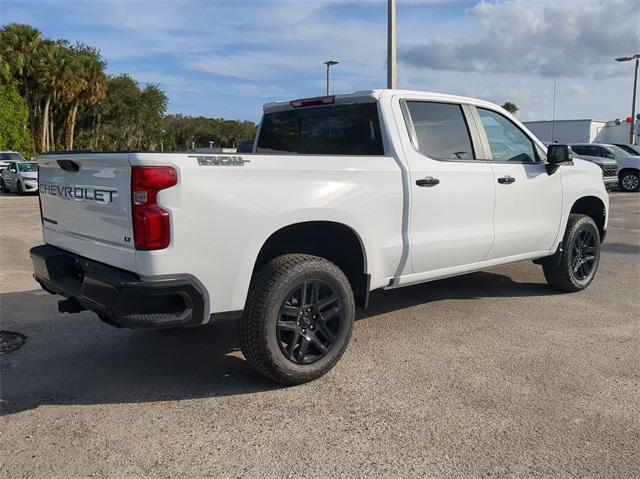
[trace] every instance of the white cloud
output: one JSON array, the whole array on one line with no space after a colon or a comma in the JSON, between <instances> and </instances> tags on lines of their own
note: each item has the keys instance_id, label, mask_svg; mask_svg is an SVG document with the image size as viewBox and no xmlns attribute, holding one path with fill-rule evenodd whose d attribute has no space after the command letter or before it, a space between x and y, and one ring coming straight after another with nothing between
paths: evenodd
<instances>
[{"instance_id":1,"label":"white cloud","mask_svg":"<svg viewBox=\"0 0 640 479\"><path fill-rule=\"evenodd\" d=\"M482 1L468 11L471 20L475 21L480 33L459 38L434 37L423 44L403 45L399 50L399 60L411 65L436 70L516 73L555 76L577 77L585 75L602 79L622 70L612 62L613 57L634 48L632 40L636 38L635 47L639 46L638 28L640 19L640 0L569 1L558 3L525 2L521 0L510 0L493 2Z\"/></svg>"},{"instance_id":2,"label":"white cloud","mask_svg":"<svg viewBox=\"0 0 640 479\"><path fill-rule=\"evenodd\" d=\"M334 91L339 93L384 87L386 80L386 0L0 0L4 21L31 22L48 37L83 41L101 49L112 73L127 72L140 81L161 84L171 99L171 112L257 119L261 104L269 100L312 96L324 92L324 61L332 57L342 63L332 69ZM612 57L633 53L633 39L640 50L638 33L640 0L398 0L398 32L400 44L399 86L485 98L498 103L513 101L521 108L519 115L526 119L551 117L553 76L558 75L557 118L568 118L577 116L603 118L627 117L633 66L613 63Z\"/></svg>"}]
</instances>

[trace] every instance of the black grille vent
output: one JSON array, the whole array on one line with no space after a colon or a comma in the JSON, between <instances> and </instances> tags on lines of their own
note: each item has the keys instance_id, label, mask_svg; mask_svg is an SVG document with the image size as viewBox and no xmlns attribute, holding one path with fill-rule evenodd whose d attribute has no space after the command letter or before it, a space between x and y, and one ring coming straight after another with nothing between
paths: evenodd
<instances>
[{"instance_id":1,"label":"black grille vent","mask_svg":"<svg viewBox=\"0 0 640 479\"><path fill-rule=\"evenodd\" d=\"M603 165L601 167L603 171L603 176L606 177L613 177L617 176L617 166L611 165Z\"/></svg>"}]
</instances>

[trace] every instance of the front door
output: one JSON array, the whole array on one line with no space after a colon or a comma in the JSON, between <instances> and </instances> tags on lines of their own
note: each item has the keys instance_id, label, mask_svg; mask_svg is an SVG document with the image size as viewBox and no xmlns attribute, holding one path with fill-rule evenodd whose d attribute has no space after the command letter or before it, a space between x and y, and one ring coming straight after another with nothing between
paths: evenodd
<instances>
[{"instance_id":1,"label":"front door","mask_svg":"<svg viewBox=\"0 0 640 479\"><path fill-rule=\"evenodd\" d=\"M468 107L458 104L406 99L402 104L404 124L408 137L405 145L405 154L410 167L410 185L411 197L410 220L411 259L414 273L426 273L473 264L482 261L490 250L494 235L492 222L495 190L491 166L488 162L477 159L470 131L467 115Z\"/></svg>"},{"instance_id":2,"label":"front door","mask_svg":"<svg viewBox=\"0 0 640 479\"><path fill-rule=\"evenodd\" d=\"M16 183L17 173L17 166L16 162L11 162L8 166L4 176L5 185L12 189L16 189L17 181Z\"/></svg>"},{"instance_id":3,"label":"front door","mask_svg":"<svg viewBox=\"0 0 640 479\"><path fill-rule=\"evenodd\" d=\"M552 246L558 234L562 211L562 188L560 171L549 175L543 162L545 153L531 138L510 119L498 112L489 109L477 108L477 113L490 150L490 164L496 189L496 198L494 218L495 239L487 260L503 258L549 250Z\"/></svg>"}]
</instances>

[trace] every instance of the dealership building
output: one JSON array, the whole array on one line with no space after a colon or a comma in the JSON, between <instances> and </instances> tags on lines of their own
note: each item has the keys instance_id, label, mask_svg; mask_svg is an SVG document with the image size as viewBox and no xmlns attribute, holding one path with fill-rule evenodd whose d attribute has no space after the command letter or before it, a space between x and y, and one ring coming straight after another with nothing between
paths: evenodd
<instances>
[{"instance_id":1,"label":"dealership building","mask_svg":"<svg viewBox=\"0 0 640 479\"><path fill-rule=\"evenodd\" d=\"M630 124L619 120L605 122L591 119L578 119L574 120L549 120L524 122L524 125L541 140L546 143L629 143L629 134ZM640 138L636 138L636 144L640 144ZM640 134L640 128L638 128L637 134Z\"/></svg>"},{"instance_id":2,"label":"dealership building","mask_svg":"<svg viewBox=\"0 0 640 479\"><path fill-rule=\"evenodd\" d=\"M541 140L546 143L558 142L559 143L593 143L601 129L605 126L606 122L588 119L577 119L575 120L537 121L525 122L525 126Z\"/></svg>"}]
</instances>

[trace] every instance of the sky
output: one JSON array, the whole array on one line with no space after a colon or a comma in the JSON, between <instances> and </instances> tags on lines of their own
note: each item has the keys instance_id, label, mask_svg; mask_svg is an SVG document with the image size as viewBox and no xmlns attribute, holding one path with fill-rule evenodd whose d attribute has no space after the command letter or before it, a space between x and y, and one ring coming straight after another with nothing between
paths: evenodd
<instances>
[{"instance_id":1,"label":"sky","mask_svg":"<svg viewBox=\"0 0 640 479\"><path fill-rule=\"evenodd\" d=\"M386 87L386 0L0 0L0 24L29 23L51 39L65 38L98 47L106 61L108 74L128 73L142 84L159 84L169 97L168 113L259 121L263 103L325 94L325 60L340 61L332 70L334 94ZM613 58L640 53L640 0L397 0L398 34L398 87L471 96L499 103L514 102L520 109L518 115L523 121L553 118L553 85L556 78L556 118L623 119L630 115L633 78L633 63L616 63Z\"/></svg>"}]
</instances>

